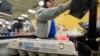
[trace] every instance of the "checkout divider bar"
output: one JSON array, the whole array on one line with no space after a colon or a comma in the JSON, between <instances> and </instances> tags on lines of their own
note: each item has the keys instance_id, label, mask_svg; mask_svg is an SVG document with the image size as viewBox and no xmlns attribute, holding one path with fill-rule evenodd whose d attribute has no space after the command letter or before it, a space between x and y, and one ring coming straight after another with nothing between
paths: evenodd
<instances>
[{"instance_id":1,"label":"checkout divider bar","mask_svg":"<svg viewBox=\"0 0 100 56\"><path fill-rule=\"evenodd\" d=\"M31 39L39 38L35 35L27 35L25 36L12 36L4 37L0 37L0 39L8 39L19 38L33 38Z\"/></svg>"}]
</instances>

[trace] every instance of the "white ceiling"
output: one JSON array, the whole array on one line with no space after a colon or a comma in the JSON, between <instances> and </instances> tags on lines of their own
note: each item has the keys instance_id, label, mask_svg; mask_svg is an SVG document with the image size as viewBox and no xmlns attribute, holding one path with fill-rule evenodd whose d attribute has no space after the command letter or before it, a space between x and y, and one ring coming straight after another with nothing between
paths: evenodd
<instances>
[{"instance_id":1,"label":"white ceiling","mask_svg":"<svg viewBox=\"0 0 100 56\"><path fill-rule=\"evenodd\" d=\"M9 1L12 5L12 14L13 18L15 18L21 16L21 14L28 14L30 18L35 14L32 14L26 11L29 9L33 9L37 8L38 4L38 2L41 0L8 0L8 3ZM55 5L56 5L63 2L65 0L55 0Z\"/></svg>"},{"instance_id":2,"label":"white ceiling","mask_svg":"<svg viewBox=\"0 0 100 56\"><path fill-rule=\"evenodd\" d=\"M29 15L29 18L31 18L34 17L34 14L28 12L28 9L36 9L39 6L38 3L40 0L6 0L12 4L12 17L15 18L21 16L21 14L26 14ZM55 5L59 4L58 4L69 0L55 0ZM0 15L0 18L10 18L10 17L2 16L2 15ZM100 3L100 0L99 0L99 3ZM99 4L100 5L100 4ZM99 6L100 7L100 6Z\"/></svg>"}]
</instances>

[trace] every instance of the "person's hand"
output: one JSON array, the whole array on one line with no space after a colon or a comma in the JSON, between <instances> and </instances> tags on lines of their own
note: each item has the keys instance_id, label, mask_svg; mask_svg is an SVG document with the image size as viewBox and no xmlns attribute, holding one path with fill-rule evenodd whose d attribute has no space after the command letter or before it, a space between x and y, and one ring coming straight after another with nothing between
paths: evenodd
<instances>
[{"instance_id":1,"label":"person's hand","mask_svg":"<svg viewBox=\"0 0 100 56\"><path fill-rule=\"evenodd\" d=\"M97 20L100 20L100 16L97 16Z\"/></svg>"},{"instance_id":2,"label":"person's hand","mask_svg":"<svg viewBox=\"0 0 100 56\"><path fill-rule=\"evenodd\" d=\"M97 40L95 41L100 41L100 37L99 37L95 39Z\"/></svg>"},{"instance_id":3,"label":"person's hand","mask_svg":"<svg viewBox=\"0 0 100 56\"><path fill-rule=\"evenodd\" d=\"M40 38L36 38L36 40L42 40Z\"/></svg>"}]
</instances>

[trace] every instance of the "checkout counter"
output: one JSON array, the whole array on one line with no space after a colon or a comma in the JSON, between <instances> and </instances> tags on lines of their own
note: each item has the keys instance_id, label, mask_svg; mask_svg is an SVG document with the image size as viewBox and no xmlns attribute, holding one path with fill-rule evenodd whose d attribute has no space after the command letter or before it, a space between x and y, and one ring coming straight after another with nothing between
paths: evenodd
<instances>
[{"instance_id":1,"label":"checkout counter","mask_svg":"<svg viewBox=\"0 0 100 56\"><path fill-rule=\"evenodd\" d=\"M90 48L86 45L80 42L75 41L75 43L71 41L62 41L54 40L40 39L30 39L28 35L26 39L24 35L24 37L20 36L14 36L14 39L13 37L9 37L4 41L5 40L0 40L0 42L5 41L2 43L4 44L0 43L0 49L3 50L0 54L0 56L92 56L90 55L95 56L96 56L94 52L95 51L90 50L92 49ZM10 10L6 8L6 10L4 7L4 10L10 12ZM5 4L5 1L8 1L6 0L0 0L3 1ZM78 53L80 52L77 52L82 50L84 52L82 52ZM3 11L3 6L2 8L0 7ZM3 39L4 39L4 37L0 37ZM12 6L8 6L6 7L10 7ZM12 39L10 40L9 38L10 38ZM33 38L35 37L30 37ZM78 9L77 11L79 11ZM16 37L20 37L18 38Z\"/></svg>"},{"instance_id":2,"label":"checkout counter","mask_svg":"<svg viewBox=\"0 0 100 56\"><path fill-rule=\"evenodd\" d=\"M38 56L36 55L41 56L48 56L46 55L53 56L60 56L58 55L63 56L78 56L78 52L76 50L74 43L71 41L63 41L55 40L41 39L33 39L25 38L27 39L23 38L18 38L20 39L14 39L10 41L7 47L10 49L11 55L14 55L19 54L20 56L24 56L28 54L30 56Z\"/></svg>"}]
</instances>

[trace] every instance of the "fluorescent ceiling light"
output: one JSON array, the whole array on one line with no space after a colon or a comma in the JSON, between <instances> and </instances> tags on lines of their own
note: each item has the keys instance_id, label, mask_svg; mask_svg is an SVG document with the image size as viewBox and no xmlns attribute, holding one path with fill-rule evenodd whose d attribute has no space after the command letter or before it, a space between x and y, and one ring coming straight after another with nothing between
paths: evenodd
<instances>
[{"instance_id":1,"label":"fluorescent ceiling light","mask_svg":"<svg viewBox=\"0 0 100 56\"><path fill-rule=\"evenodd\" d=\"M29 16L27 14L23 14L20 16L27 17Z\"/></svg>"},{"instance_id":2,"label":"fluorescent ceiling light","mask_svg":"<svg viewBox=\"0 0 100 56\"><path fill-rule=\"evenodd\" d=\"M22 17L18 17L18 19L25 19Z\"/></svg>"},{"instance_id":3,"label":"fluorescent ceiling light","mask_svg":"<svg viewBox=\"0 0 100 56\"><path fill-rule=\"evenodd\" d=\"M33 13L35 13L37 11L30 9L29 8L28 12Z\"/></svg>"},{"instance_id":4,"label":"fluorescent ceiling light","mask_svg":"<svg viewBox=\"0 0 100 56\"><path fill-rule=\"evenodd\" d=\"M0 23L1 24L2 24L1 20Z\"/></svg>"},{"instance_id":5,"label":"fluorescent ceiling light","mask_svg":"<svg viewBox=\"0 0 100 56\"><path fill-rule=\"evenodd\" d=\"M11 16L13 15L11 15L6 13L0 12L0 15Z\"/></svg>"},{"instance_id":6,"label":"fluorescent ceiling light","mask_svg":"<svg viewBox=\"0 0 100 56\"><path fill-rule=\"evenodd\" d=\"M0 0L0 4L1 3L3 2Z\"/></svg>"},{"instance_id":7,"label":"fluorescent ceiling light","mask_svg":"<svg viewBox=\"0 0 100 56\"><path fill-rule=\"evenodd\" d=\"M43 6L44 5L44 1L40 1L38 4L41 6Z\"/></svg>"}]
</instances>

